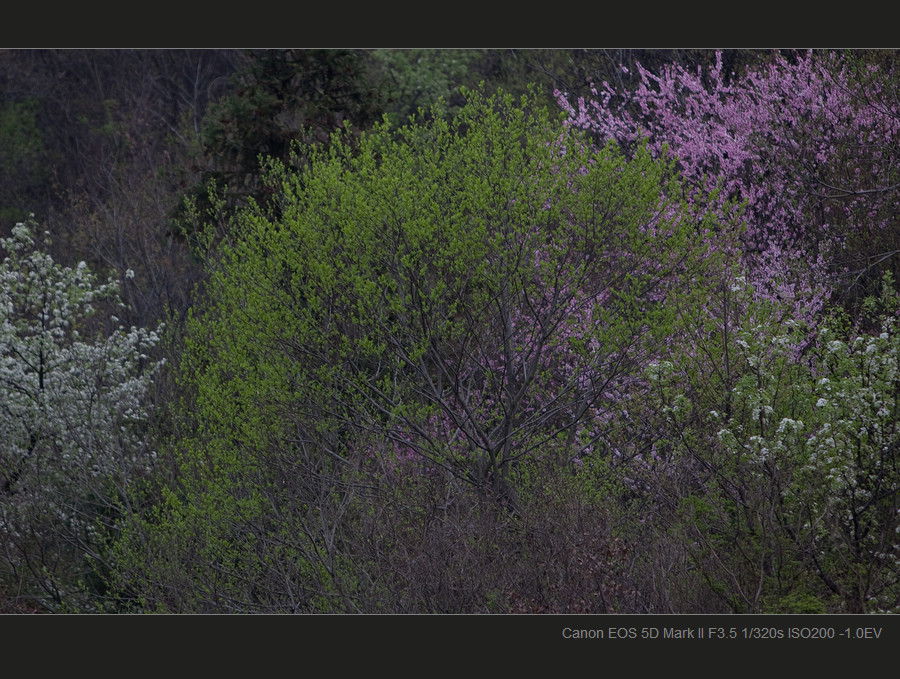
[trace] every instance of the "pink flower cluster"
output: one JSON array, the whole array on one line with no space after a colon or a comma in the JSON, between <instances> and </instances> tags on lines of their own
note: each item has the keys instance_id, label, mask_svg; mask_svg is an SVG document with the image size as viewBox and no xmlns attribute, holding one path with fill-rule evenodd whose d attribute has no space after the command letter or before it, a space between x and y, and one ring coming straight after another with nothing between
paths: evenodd
<instances>
[{"instance_id":1,"label":"pink flower cluster","mask_svg":"<svg viewBox=\"0 0 900 679\"><path fill-rule=\"evenodd\" d=\"M842 281L839 275L848 266L847 241L889 228L900 208L900 194L892 159L900 116L900 104L884 87L872 68L860 73L834 54L808 54L790 60L780 54L741 77L723 72L720 52L714 67L705 73L670 64L658 75L638 66L639 86L632 92L615 90L607 83L593 90L596 100L571 102L565 93L557 92L558 102L569 113L569 124L591 132L603 143L613 141L628 150L645 137L655 153L676 156L692 201L718 188L718 202L712 206L722 218L734 213L732 206L744 204L746 225L741 256L747 278L755 284L761 296L794 304L795 319L811 324L829 296ZM697 211L711 207L697 203Z\"/></svg>"}]
</instances>

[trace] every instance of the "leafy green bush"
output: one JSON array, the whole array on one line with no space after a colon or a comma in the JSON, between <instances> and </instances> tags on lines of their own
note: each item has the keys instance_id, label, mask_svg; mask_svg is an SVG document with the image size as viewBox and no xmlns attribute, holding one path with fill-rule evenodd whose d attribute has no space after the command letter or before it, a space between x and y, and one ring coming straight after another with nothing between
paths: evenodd
<instances>
[{"instance_id":1,"label":"leafy green bush","mask_svg":"<svg viewBox=\"0 0 900 679\"><path fill-rule=\"evenodd\" d=\"M177 444L182 473L167 502L123 552L123 573L149 606L177 610L411 610L477 610L491 591L493 600L528 579L510 552L526 549L508 536L512 526L538 520L534 469L572 474L588 459L605 455L609 415L671 329L674 313L663 301L667 290L700 267L706 235L694 219L684 219L672 166L640 153L628 163L612 147L594 151L580 133L566 130L529 102L470 93L468 102L450 121L436 108L430 118L395 129L383 123L351 146L338 136L299 173L272 162L266 182L277 190L278 214L245 209L212 270L207 308L191 320L180 374L191 412L182 412L193 434ZM460 539L472 525L472 562L459 576L471 583L468 594L452 585L458 564L435 553L397 583L398 563L411 558L416 533ZM562 506L599 508L589 482L559 483L573 494ZM548 592L533 592L517 606L547 607ZM570 540L596 546L609 537L600 531ZM498 558L510 560L507 569L480 568ZM580 592L586 607L601 605L594 596ZM562 532L587 530L588 523L575 522ZM546 541L561 535L545 527Z\"/></svg>"}]
</instances>

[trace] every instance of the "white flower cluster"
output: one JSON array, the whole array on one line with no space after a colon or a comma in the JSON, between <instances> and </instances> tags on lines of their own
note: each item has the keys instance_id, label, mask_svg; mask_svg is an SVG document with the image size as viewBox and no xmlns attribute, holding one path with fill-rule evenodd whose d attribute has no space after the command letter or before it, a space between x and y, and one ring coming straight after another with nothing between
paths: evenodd
<instances>
[{"instance_id":1,"label":"white flower cluster","mask_svg":"<svg viewBox=\"0 0 900 679\"><path fill-rule=\"evenodd\" d=\"M900 338L893 316L885 315L879 334L862 334L844 342L825 328L818 339L815 365L801 365L789 356L789 343L778 337L768 340L757 332L744 332L735 341L748 367L731 392L733 415L726 419L720 411L710 411L707 418L717 427L716 443L731 458L757 467L760 477L777 476L784 507L795 507L797 524L824 550L840 550L852 542L876 560L898 562L897 553L883 552L883 535L900 532L900 513L892 517L876 499L895 495L900 484L897 470L900 432L895 423L900 405Z\"/></svg>"},{"instance_id":2,"label":"white flower cluster","mask_svg":"<svg viewBox=\"0 0 900 679\"><path fill-rule=\"evenodd\" d=\"M37 249L30 227L19 223L9 239L0 239L0 245L8 254L0 265L0 488L0 540L7 544L28 535L41 535L49 526L89 536L93 519L88 508L102 502L111 487L121 490L146 467L147 450L139 426L144 419L143 399L154 369L148 353L160 338L153 331L121 328L106 337L90 324L95 304L104 300L116 302L118 289L114 280L99 284L82 261L75 269L58 266L49 255Z\"/></svg>"}]
</instances>

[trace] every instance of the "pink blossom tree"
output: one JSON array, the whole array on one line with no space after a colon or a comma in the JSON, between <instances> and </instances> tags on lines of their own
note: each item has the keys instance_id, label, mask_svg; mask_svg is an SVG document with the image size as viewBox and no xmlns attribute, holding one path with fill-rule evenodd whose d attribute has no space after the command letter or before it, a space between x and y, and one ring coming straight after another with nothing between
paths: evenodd
<instances>
[{"instance_id":1,"label":"pink blossom tree","mask_svg":"<svg viewBox=\"0 0 900 679\"><path fill-rule=\"evenodd\" d=\"M739 78L726 78L719 63L707 74L672 66L657 75L639 67L640 85L632 94L603 85L595 101L572 104L560 95L571 124L628 149L645 139L658 155L676 157L694 210L726 215L728 198L742 205L746 228L739 240L711 239L722 267L698 294L678 288L667 300L681 319L670 342L671 355L647 362L648 389L642 404L630 403L631 419L653 422L648 455L635 456L627 471L631 485L644 493L642 524L648 537L680 532L689 538L679 546L731 611L891 610L895 598L896 560L881 547L896 528L896 485L883 470L896 463L894 429L882 422L891 408L858 408L853 404L891 403L897 374L886 369L834 363L845 342L860 349L856 357L891 362L888 344L895 339L888 320L877 320L878 340L851 334L834 341L834 318L825 312L896 256L897 175L893 163L899 109L884 74L832 55L808 55L791 60L781 56ZM839 400L824 393L840 380ZM841 440L829 432L842 426L848 433ZM873 396L873 381L886 391Z\"/></svg>"},{"instance_id":2,"label":"pink blossom tree","mask_svg":"<svg viewBox=\"0 0 900 679\"><path fill-rule=\"evenodd\" d=\"M634 91L617 90L606 83L592 90L597 99L572 101L558 91L558 101L569 114L569 124L628 148L645 136L658 154L666 144L669 155L676 158L690 192L721 188L720 198L745 203L746 228L741 255L746 275L756 284L759 294L794 302L796 320L812 321L827 299L848 289L868 275L875 265L897 255L885 235L896 228L894 216L900 206L898 176L894 163L900 108L891 86L890 74L878 74L876 67L860 67L834 54L807 54L790 59L780 54L739 78L723 72L721 54L709 72L693 72L672 64L656 75L638 66L640 83Z\"/></svg>"}]
</instances>

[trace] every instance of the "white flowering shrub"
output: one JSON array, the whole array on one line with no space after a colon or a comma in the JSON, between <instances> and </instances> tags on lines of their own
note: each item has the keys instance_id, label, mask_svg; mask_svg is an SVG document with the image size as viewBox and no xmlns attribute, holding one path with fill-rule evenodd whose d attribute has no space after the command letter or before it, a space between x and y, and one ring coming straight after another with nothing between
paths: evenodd
<instances>
[{"instance_id":1,"label":"white flowering shrub","mask_svg":"<svg viewBox=\"0 0 900 679\"><path fill-rule=\"evenodd\" d=\"M802 458L804 463L797 473L798 500L797 505L810 554L831 588L845 597L852 597L855 611L900 611L900 435L897 424L900 412L900 374L897 367L900 356L900 334L895 313L884 314L877 331L843 340L835 337L835 331L824 330L818 344L820 350L813 391L814 406L809 413Z\"/></svg>"},{"instance_id":2,"label":"white flowering shrub","mask_svg":"<svg viewBox=\"0 0 900 679\"><path fill-rule=\"evenodd\" d=\"M61 267L36 243L33 224L20 224L0 244L6 256L0 264L0 595L32 598L52 610L76 608L91 600L89 589L97 587L96 572L102 569L102 546L122 507L127 486L147 469L154 456L141 435L145 417L143 399L155 366L148 353L159 339L155 332L118 326L110 333L96 309L119 305L117 284L111 280L101 284L82 262L75 268Z\"/></svg>"},{"instance_id":3,"label":"white flowering shrub","mask_svg":"<svg viewBox=\"0 0 900 679\"><path fill-rule=\"evenodd\" d=\"M770 301L755 302L749 284L739 281L727 289L729 314L718 312L719 325L695 334L696 340L683 355L648 366L648 406L665 418L664 437L675 452L657 466L654 484L659 506L671 507L666 531L686 535L689 555L726 608L738 612L853 612L900 611L900 369L900 329L898 323L900 300L888 276L881 297L867 301L867 316L854 326L836 313L814 334Z\"/></svg>"}]
</instances>

